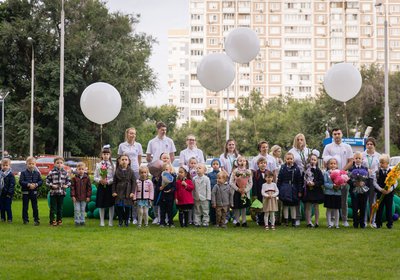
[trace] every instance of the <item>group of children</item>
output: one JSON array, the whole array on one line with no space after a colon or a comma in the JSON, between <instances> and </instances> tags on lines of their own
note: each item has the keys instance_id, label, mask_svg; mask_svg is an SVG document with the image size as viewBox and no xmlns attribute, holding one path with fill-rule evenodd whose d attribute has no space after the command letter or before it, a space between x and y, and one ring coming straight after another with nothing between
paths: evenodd
<instances>
[{"instance_id":1,"label":"group of children","mask_svg":"<svg viewBox=\"0 0 400 280\"><path fill-rule=\"evenodd\" d=\"M312 153L309 157L304 173L297 167L292 153L286 153L285 162L280 168L278 176L267 170L267 160L264 156L257 159L258 170L253 172L249 169L248 162L243 156L238 156L230 175L225 171L220 169L220 159L213 159L211 163L212 171L207 174L207 167L192 157L189 161L189 165L180 166L176 175L168 154L161 154L159 171L151 175L147 166L141 166L139 170L139 178L135 178L128 155L120 155L115 166L111 160L111 152L109 146L105 146L101 153L101 160L96 166L94 177L97 187L96 205L99 209L100 226L105 226L105 209L108 208L109 226L113 226L114 208L117 214L119 227L128 226L132 206L137 206L138 227L148 226L149 209L153 207L155 217L161 227L174 227L173 208L175 202L179 212L179 221L181 228L190 225L208 227L210 223L218 227L226 228L230 208L232 208L236 227L247 227L246 210L256 198L264 204L257 216L257 223L264 226L266 230L275 230L275 215L281 208L283 213L283 224L289 226L289 211L292 218L292 225L295 227L296 207L302 200L305 204L305 212L307 227L319 227L319 204L323 203L326 208L327 226L339 228L339 210L341 206L341 186L334 183L330 175L339 167L337 161L334 157L327 162L327 169L324 173L318 166L318 157ZM82 162L78 164L75 176L71 180L68 173L63 169L64 159L57 156L54 160L54 167L47 176L45 182L50 192L50 205L49 222L52 227L62 225L63 202L67 188L71 188L70 194L74 204L74 221L76 226L85 226L85 209L92 193L91 181L86 172L86 166ZM20 174L19 182L21 187L23 204L22 218L24 224L29 223L28 206L30 199L33 211L34 225L40 224L37 202L38 189L43 183L40 173L37 169L34 156L26 159L27 169ZM386 205L387 228L392 228L393 224L392 216L393 190L395 186L385 189L385 179L388 173L389 157L382 154L379 160L380 164L373 183L378 198L385 193L383 201L379 207L376 219L377 227L382 227L382 206ZM11 204L15 186L15 178L11 171L11 161L5 157L0 173L0 199L1 221L12 222ZM362 228L366 226L364 218L366 209L368 185L362 180L349 180L353 212L353 226ZM355 152L353 166L349 171L363 169L361 153ZM315 219L314 225L310 219L313 208Z\"/></svg>"}]
</instances>

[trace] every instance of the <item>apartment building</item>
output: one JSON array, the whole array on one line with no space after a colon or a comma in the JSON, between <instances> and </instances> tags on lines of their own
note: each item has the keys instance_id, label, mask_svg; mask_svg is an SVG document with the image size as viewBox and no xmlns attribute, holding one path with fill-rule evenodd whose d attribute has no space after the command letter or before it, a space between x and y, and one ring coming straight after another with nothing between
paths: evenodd
<instances>
[{"instance_id":1,"label":"apartment building","mask_svg":"<svg viewBox=\"0 0 400 280\"><path fill-rule=\"evenodd\" d=\"M250 1L236 0L190 0L190 29L188 33L188 90L186 99L189 103L179 109L187 113L181 123L194 119L201 120L204 111L209 108L221 111L221 118L226 118L228 113L227 106L229 101L229 116L233 118L238 116L235 105L238 99L249 94L252 90L256 90L266 99L284 94L291 94L298 99L313 96L319 92L324 75L331 65L340 62L350 62L358 67L373 63L384 64L384 21L388 21L389 65L390 71L398 71L400 67L400 0L380 1L383 5L377 6L377 0L330 1L326 0L254 0ZM224 40L231 30L238 27L248 27L254 29L260 40L260 54L248 64L236 64L236 78L229 88L220 92L210 92L202 87L196 77L196 69L203 56L212 52L224 52ZM172 104L176 104L175 99L171 97Z\"/></svg>"}]
</instances>

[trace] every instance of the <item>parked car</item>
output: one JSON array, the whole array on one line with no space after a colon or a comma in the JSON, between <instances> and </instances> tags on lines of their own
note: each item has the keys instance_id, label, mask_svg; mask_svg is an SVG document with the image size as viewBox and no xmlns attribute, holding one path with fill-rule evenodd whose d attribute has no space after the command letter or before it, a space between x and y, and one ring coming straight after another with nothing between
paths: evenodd
<instances>
[{"instance_id":1,"label":"parked car","mask_svg":"<svg viewBox=\"0 0 400 280\"><path fill-rule=\"evenodd\" d=\"M46 176L54 167L54 158L58 157L55 155L44 155L46 156L41 156L36 159L36 165L41 174ZM69 165L64 165L64 169L68 172L70 173L72 172L71 167L67 166Z\"/></svg>"},{"instance_id":2,"label":"parked car","mask_svg":"<svg viewBox=\"0 0 400 280\"><path fill-rule=\"evenodd\" d=\"M400 156L394 156L390 158L390 160L389 167L392 168L396 166L400 161Z\"/></svg>"},{"instance_id":3,"label":"parked car","mask_svg":"<svg viewBox=\"0 0 400 280\"><path fill-rule=\"evenodd\" d=\"M19 176L21 172L26 170L27 166L26 165L26 161L20 160L11 160L11 168L12 172L15 176Z\"/></svg>"}]
</instances>

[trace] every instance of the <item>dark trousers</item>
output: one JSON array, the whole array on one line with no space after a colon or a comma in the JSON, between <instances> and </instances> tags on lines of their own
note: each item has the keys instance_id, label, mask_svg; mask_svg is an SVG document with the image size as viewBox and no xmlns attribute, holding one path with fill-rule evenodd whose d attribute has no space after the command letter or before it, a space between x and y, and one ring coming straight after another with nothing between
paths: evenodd
<instances>
[{"instance_id":1,"label":"dark trousers","mask_svg":"<svg viewBox=\"0 0 400 280\"><path fill-rule=\"evenodd\" d=\"M385 196L379 206L376 217L376 223L377 227L382 227L382 221L383 207L385 207L386 216L387 224L386 224L388 228L392 228L393 224L393 216L392 209L394 193L392 192L386 195ZM378 194L378 199L380 198L380 194Z\"/></svg>"},{"instance_id":2,"label":"dark trousers","mask_svg":"<svg viewBox=\"0 0 400 280\"><path fill-rule=\"evenodd\" d=\"M173 225L173 203L174 203L173 199L161 199L159 203L160 209L160 225L166 225L165 220L166 219L166 215L168 215L168 223L169 225Z\"/></svg>"},{"instance_id":3,"label":"dark trousers","mask_svg":"<svg viewBox=\"0 0 400 280\"><path fill-rule=\"evenodd\" d=\"M130 211L131 213L131 207L127 206L117 206L116 204L116 210L118 217L119 221L119 225L122 225L124 222L127 227L129 223Z\"/></svg>"},{"instance_id":4,"label":"dark trousers","mask_svg":"<svg viewBox=\"0 0 400 280\"><path fill-rule=\"evenodd\" d=\"M31 203L33 214L34 220L35 222L39 221L39 217L37 199L37 193L30 192L27 194L23 194L22 198L23 202L22 217L24 222L29 222L28 210L29 206L29 201L30 199Z\"/></svg>"},{"instance_id":5,"label":"dark trousers","mask_svg":"<svg viewBox=\"0 0 400 280\"><path fill-rule=\"evenodd\" d=\"M354 193L352 190L350 193L352 203L353 219L353 227L357 229L359 225L361 228L365 228L365 222L364 218L365 216L366 206L368 199L369 194L368 192L364 193Z\"/></svg>"},{"instance_id":6,"label":"dark trousers","mask_svg":"<svg viewBox=\"0 0 400 280\"><path fill-rule=\"evenodd\" d=\"M215 225L217 224L216 219L216 209L212 207L211 208L211 204L209 208L210 210L210 214L209 212L210 220L211 224Z\"/></svg>"},{"instance_id":7,"label":"dark trousers","mask_svg":"<svg viewBox=\"0 0 400 280\"><path fill-rule=\"evenodd\" d=\"M55 215L56 217L56 221L62 221L63 205L64 196L56 195L52 196L50 196L50 214L49 216L50 224L52 224L54 220L55 222Z\"/></svg>"},{"instance_id":8,"label":"dark trousers","mask_svg":"<svg viewBox=\"0 0 400 280\"><path fill-rule=\"evenodd\" d=\"M6 220L11 222L13 217L12 216L12 211L11 206L12 202L12 198L8 197L0 197L0 205L1 219L2 221L6 221ZM7 215L7 220L6 218Z\"/></svg>"},{"instance_id":9,"label":"dark trousers","mask_svg":"<svg viewBox=\"0 0 400 280\"><path fill-rule=\"evenodd\" d=\"M189 215L190 211L193 207L193 205L191 204L186 204L182 205L179 205L177 206L179 210L179 218L180 226L183 227L187 227L189 222Z\"/></svg>"}]
</instances>

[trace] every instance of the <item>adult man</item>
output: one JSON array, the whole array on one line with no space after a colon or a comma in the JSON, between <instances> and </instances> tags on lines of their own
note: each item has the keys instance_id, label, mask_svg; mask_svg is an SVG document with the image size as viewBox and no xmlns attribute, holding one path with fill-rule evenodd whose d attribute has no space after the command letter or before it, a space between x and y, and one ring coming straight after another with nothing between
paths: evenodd
<instances>
[{"instance_id":1,"label":"adult man","mask_svg":"<svg viewBox=\"0 0 400 280\"><path fill-rule=\"evenodd\" d=\"M174 143L172 139L166 136L167 128L166 124L162 122L158 122L156 126L157 128L157 136L149 141L147 146L146 155L147 162L152 162L156 160L160 159L160 155L163 153L167 153L171 156L170 157L172 163L174 160L174 154L176 150Z\"/></svg>"},{"instance_id":2,"label":"adult man","mask_svg":"<svg viewBox=\"0 0 400 280\"><path fill-rule=\"evenodd\" d=\"M341 129L337 128L332 129L333 142L325 146L322 157L325 165L326 165L328 161L332 158L336 159L338 163L338 168L342 170L348 170L352 166L353 160L353 153L350 145L346 144L347 143L342 143L342 139L343 135ZM342 191L341 199L341 215L343 226L348 227L349 225L347 220L348 206L347 200L348 194L348 185L340 190Z\"/></svg>"}]
</instances>

